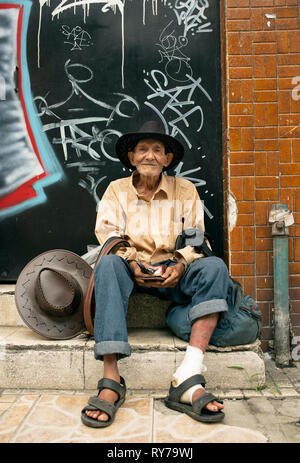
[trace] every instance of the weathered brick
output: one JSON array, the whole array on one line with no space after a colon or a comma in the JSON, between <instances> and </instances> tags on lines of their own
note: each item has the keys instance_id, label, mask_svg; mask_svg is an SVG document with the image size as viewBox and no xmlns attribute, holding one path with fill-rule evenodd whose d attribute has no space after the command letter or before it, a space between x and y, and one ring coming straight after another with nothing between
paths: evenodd
<instances>
[{"instance_id":1,"label":"weathered brick","mask_svg":"<svg viewBox=\"0 0 300 463\"><path fill-rule=\"evenodd\" d=\"M281 178L281 186L284 187L292 187L290 186L299 187L300 185L300 176L294 175L287 175L289 176L282 175Z\"/></svg>"},{"instance_id":2,"label":"weathered brick","mask_svg":"<svg viewBox=\"0 0 300 463\"><path fill-rule=\"evenodd\" d=\"M257 176L256 179L256 188L278 188L279 184L279 178L277 178L273 176Z\"/></svg>"},{"instance_id":3,"label":"weathered brick","mask_svg":"<svg viewBox=\"0 0 300 463\"><path fill-rule=\"evenodd\" d=\"M252 32L253 43L260 43L265 42L263 43L270 42L276 42L276 33L273 31L256 31Z\"/></svg>"},{"instance_id":4,"label":"weathered brick","mask_svg":"<svg viewBox=\"0 0 300 463\"><path fill-rule=\"evenodd\" d=\"M259 238L271 238L272 236L271 225L267 225L269 226L257 226L256 229L256 237ZM264 204L262 203L256 203L259 204ZM256 223L257 225L257 222Z\"/></svg>"},{"instance_id":5,"label":"weathered brick","mask_svg":"<svg viewBox=\"0 0 300 463\"><path fill-rule=\"evenodd\" d=\"M232 115L247 115L252 114L253 108L253 107L252 103L230 103L229 106L229 114Z\"/></svg>"},{"instance_id":6,"label":"weathered brick","mask_svg":"<svg viewBox=\"0 0 300 463\"><path fill-rule=\"evenodd\" d=\"M273 91L265 90L263 91L255 91L255 102L268 102L277 101L277 91Z\"/></svg>"},{"instance_id":7,"label":"weathered brick","mask_svg":"<svg viewBox=\"0 0 300 463\"><path fill-rule=\"evenodd\" d=\"M231 115L229 118L230 126L233 127L249 127L253 126L253 116L251 115Z\"/></svg>"},{"instance_id":8,"label":"weathered brick","mask_svg":"<svg viewBox=\"0 0 300 463\"><path fill-rule=\"evenodd\" d=\"M258 251L260 252L256 252L256 275L268 275L269 273L269 265L268 252L264 251Z\"/></svg>"},{"instance_id":9,"label":"weathered brick","mask_svg":"<svg viewBox=\"0 0 300 463\"><path fill-rule=\"evenodd\" d=\"M236 227L231 231L230 236L230 246L232 251L240 251L243 249L242 245L243 235L243 231L241 227Z\"/></svg>"},{"instance_id":10,"label":"weathered brick","mask_svg":"<svg viewBox=\"0 0 300 463\"><path fill-rule=\"evenodd\" d=\"M296 162L300 162L300 139L293 139L292 142L292 151L293 161ZM289 141L288 139L287 141Z\"/></svg>"},{"instance_id":11,"label":"weathered brick","mask_svg":"<svg viewBox=\"0 0 300 463\"><path fill-rule=\"evenodd\" d=\"M277 77L277 58L276 56L268 55L266 56L265 57L265 76L268 77Z\"/></svg>"},{"instance_id":12,"label":"weathered brick","mask_svg":"<svg viewBox=\"0 0 300 463\"><path fill-rule=\"evenodd\" d=\"M254 129L252 128L241 128L241 132L242 146L243 150L247 151L255 149L254 148Z\"/></svg>"},{"instance_id":13,"label":"weathered brick","mask_svg":"<svg viewBox=\"0 0 300 463\"><path fill-rule=\"evenodd\" d=\"M241 151L241 129L237 128L230 128L229 131L229 142L230 150L237 151Z\"/></svg>"},{"instance_id":14,"label":"weathered brick","mask_svg":"<svg viewBox=\"0 0 300 463\"><path fill-rule=\"evenodd\" d=\"M298 114L291 114L287 115L283 114L285 115L279 115L279 124L282 126L291 126L291 125L295 126L299 126L300 124L300 115Z\"/></svg>"},{"instance_id":15,"label":"weathered brick","mask_svg":"<svg viewBox=\"0 0 300 463\"><path fill-rule=\"evenodd\" d=\"M300 52L300 31L298 30L294 30L296 31L290 31L289 34L289 41L290 51L291 53L295 53ZM296 29L299 29L299 25L298 28Z\"/></svg>"},{"instance_id":16,"label":"weathered brick","mask_svg":"<svg viewBox=\"0 0 300 463\"><path fill-rule=\"evenodd\" d=\"M280 142L280 162L290 162L291 160L291 140L285 139L287 140L281 139ZM299 154L299 158L300 160L300 156Z\"/></svg>"},{"instance_id":17,"label":"weathered brick","mask_svg":"<svg viewBox=\"0 0 300 463\"><path fill-rule=\"evenodd\" d=\"M241 85L240 81L231 80L229 83L229 101L231 102L235 102L240 101L241 95Z\"/></svg>"},{"instance_id":18,"label":"weathered brick","mask_svg":"<svg viewBox=\"0 0 300 463\"><path fill-rule=\"evenodd\" d=\"M266 123L266 107L265 103L254 103L253 107L254 113L254 126L264 126Z\"/></svg>"},{"instance_id":19,"label":"weathered brick","mask_svg":"<svg viewBox=\"0 0 300 463\"><path fill-rule=\"evenodd\" d=\"M257 90L272 90L277 89L277 80L275 79L270 79L264 78L266 79L255 79L254 82L254 89Z\"/></svg>"},{"instance_id":20,"label":"weathered brick","mask_svg":"<svg viewBox=\"0 0 300 463\"><path fill-rule=\"evenodd\" d=\"M227 22L227 26L229 31L241 31L250 30L250 20L248 19L246 20L228 20Z\"/></svg>"},{"instance_id":21,"label":"weathered brick","mask_svg":"<svg viewBox=\"0 0 300 463\"><path fill-rule=\"evenodd\" d=\"M278 66L278 74L280 78L285 77L292 77L292 78L300 75L300 66L295 65L293 66L286 66L280 65L282 66Z\"/></svg>"},{"instance_id":22,"label":"weathered brick","mask_svg":"<svg viewBox=\"0 0 300 463\"><path fill-rule=\"evenodd\" d=\"M270 176L278 176L279 174L279 152L277 151L273 152L268 152L266 153L267 159L267 175Z\"/></svg>"},{"instance_id":23,"label":"weathered brick","mask_svg":"<svg viewBox=\"0 0 300 463\"><path fill-rule=\"evenodd\" d=\"M255 140L255 150L258 151L274 151L278 150L278 139L273 139L275 140Z\"/></svg>"},{"instance_id":24,"label":"weathered brick","mask_svg":"<svg viewBox=\"0 0 300 463\"><path fill-rule=\"evenodd\" d=\"M247 79L243 79L241 82L241 102L253 102L253 91L254 93L253 84L253 80Z\"/></svg>"},{"instance_id":25,"label":"weathered brick","mask_svg":"<svg viewBox=\"0 0 300 463\"><path fill-rule=\"evenodd\" d=\"M279 113L289 113L290 111L290 91L280 91L278 95L278 105Z\"/></svg>"},{"instance_id":26,"label":"weathered brick","mask_svg":"<svg viewBox=\"0 0 300 463\"><path fill-rule=\"evenodd\" d=\"M239 38L239 33L237 32L228 32L227 42L228 44L228 54L231 55L239 55L240 51Z\"/></svg>"},{"instance_id":27,"label":"weathered brick","mask_svg":"<svg viewBox=\"0 0 300 463\"><path fill-rule=\"evenodd\" d=\"M229 70L229 75L230 79L244 79L251 78L252 76L252 67L231 67Z\"/></svg>"},{"instance_id":28,"label":"weathered brick","mask_svg":"<svg viewBox=\"0 0 300 463\"><path fill-rule=\"evenodd\" d=\"M291 18L298 17L298 8L292 7L287 7L285 8L277 8L276 10L276 14L277 18Z\"/></svg>"},{"instance_id":29,"label":"weathered brick","mask_svg":"<svg viewBox=\"0 0 300 463\"><path fill-rule=\"evenodd\" d=\"M255 198L255 178L253 177L245 177L247 178L243 178L243 200L254 200Z\"/></svg>"},{"instance_id":30,"label":"weathered brick","mask_svg":"<svg viewBox=\"0 0 300 463\"><path fill-rule=\"evenodd\" d=\"M252 164L232 164L230 169L232 177L237 176L243 176L254 175L254 165Z\"/></svg>"},{"instance_id":31,"label":"weathered brick","mask_svg":"<svg viewBox=\"0 0 300 463\"><path fill-rule=\"evenodd\" d=\"M277 34L277 49L278 53L288 53L289 49L289 33L286 31L278 31Z\"/></svg>"},{"instance_id":32,"label":"weathered brick","mask_svg":"<svg viewBox=\"0 0 300 463\"><path fill-rule=\"evenodd\" d=\"M278 123L278 107L277 103L266 103L266 125L272 126L273 125L277 125Z\"/></svg>"},{"instance_id":33,"label":"weathered brick","mask_svg":"<svg viewBox=\"0 0 300 463\"><path fill-rule=\"evenodd\" d=\"M256 277L246 276L244 278L244 282L243 286L245 294L252 296L255 300L256 298Z\"/></svg>"},{"instance_id":34,"label":"weathered brick","mask_svg":"<svg viewBox=\"0 0 300 463\"><path fill-rule=\"evenodd\" d=\"M278 200L278 190L276 189L257 189L256 192L256 200L259 201L274 201Z\"/></svg>"},{"instance_id":35,"label":"weathered brick","mask_svg":"<svg viewBox=\"0 0 300 463\"><path fill-rule=\"evenodd\" d=\"M254 161L254 155L252 151L251 152L247 152L243 151L244 152L234 152L230 154L230 163L233 164L244 164L253 163Z\"/></svg>"},{"instance_id":36,"label":"weathered brick","mask_svg":"<svg viewBox=\"0 0 300 463\"><path fill-rule=\"evenodd\" d=\"M257 238L256 241L256 251L271 251L273 248L273 239L271 238L267 239Z\"/></svg>"},{"instance_id":37,"label":"weathered brick","mask_svg":"<svg viewBox=\"0 0 300 463\"><path fill-rule=\"evenodd\" d=\"M250 264L232 264L231 267L231 272L232 276L234 276L253 275L255 274L255 269L254 265Z\"/></svg>"},{"instance_id":38,"label":"weathered brick","mask_svg":"<svg viewBox=\"0 0 300 463\"><path fill-rule=\"evenodd\" d=\"M256 277L257 288L273 288L273 278L268 276L260 276Z\"/></svg>"},{"instance_id":39,"label":"weathered brick","mask_svg":"<svg viewBox=\"0 0 300 463\"><path fill-rule=\"evenodd\" d=\"M252 56L236 55L232 55L234 56L229 56L229 61L228 59L229 65L230 66L236 67L249 66L247 67L252 66Z\"/></svg>"},{"instance_id":40,"label":"weathered brick","mask_svg":"<svg viewBox=\"0 0 300 463\"><path fill-rule=\"evenodd\" d=\"M262 128L255 128L255 138L258 139L269 139L276 138L278 135L278 131L277 127L264 127Z\"/></svg>"},{"instance_id":41,"label":"weathered brick","mask_svg":"<svg viewBox=\"0 0 300 463\"><path fill-rule=\"evenodd\" d=\"M260 77L265 77L265 60L263 56L254 56L253 59L253 76L257 78Z\"/></svg>"},{"instance_id":42,"label":"weathered brick","mask_svg":"<svg viewBox=\"0 0 300 463\"><path fill-rule=\"evenodd\" d=\"M289 126L282 126L284 127L279 127L279 136L283 138L300 138L300 127L298 126L293 126L287 127Z\"/></svg>"},{"instance_id":43,"label":"weathered brick","mask_svg":"<svg viewBox=\"0 0 300 463\"><path fill-rule=\"evenodd\" d=\"M262 30L263 28L263 9L261 8L251 8L251 26L253 31L258 30Z\"/></svg>"},{"instance_id":44,"label":"weathered brick","mask_svg":"<svg viewBox=\"0 0 300 463\"><path fill-rule=\"evenodd\" d=\"M299 22L298 18L285 18L281 19L277 19L276 23L277 25L278 30L297 30L297 29L299 26Z\"/></svg>"},{"instance_id":45,"label":"weathered brick","mask_svg":"<svg viewBox=\"0 0 300 463\"><path fill-rule=\"evenodd\" d=\"M261 175L267 175L267 154L264 152L259 152L255 153L255 174L256 176Z\"/></svg>"},{"instance_id":46,"label":"weathered brick","mask_svg":"<svg viewBox=\"0 0 300 463\"><path fill-rule=\"evenodd\" d=\"M240 53L245 55L252 54L252 33L243 31L241 31L240 34Z\"/></svg>"},{"instance_id":47,"label":"weathered brick","mask_svg":"<svg viewBox=\"0 0 300 463\"><path fill-rule=\"evenodd\" d=\"M300 53L294 53L292 54L284 54L278 55L277 59L279 65L300 65ZM297 38L297 41L300 41L300 35L299 33L299 38Z\"/></svg>"},{"instance_id":48,"label":"weathered brick","mask_svg":"<svg viewBox=\"0 0 300 463\"><path fill-rule=\"evenodd\" d=\"M238 204L238 212L242 214L253 213L254 213L254 208L255 204L254 201L239 201Z\"/></svg>"},{"instance_id":49,"label":"weathered brick","mask_svg":"<svg viewBox=\"0 0 300 463\"><path fill-rule=\"evenodd\" d=\"M229 20L232 19L236 19L240 20L245 19L249 19L250 17L250 9L248 8L241 8L235 7L237 8L228 9L227 13L227 17Z\"/></svg>"},{"instance_id":50,"label":"weathered brick","mask_svg":"<svg viewBox=\"0 0 300 463\"><path fill-rule=\"evenodd\" d=\"M295 175L299 174L300 176L300 164L292 163L287 164L285 163L286 164L281 164L281 174L284 175Z\"/></svg>"},{"instance_id":51,"label":"weathered brick","mask_svg":"<svg viewBox=\"0 0 300 463\"><path fill-rule=\"evenodd\" d=\"M261 55L272 54L276 53L276 44L274 43L254 43L253 46L253 51L255 55Z\"/></svg>"},{"instance_id":52,"label":"weathered brick","mask_svg":"<svg viewBox=\"0 0 300 463\"><path fill-rule=\"evenodd\" d=\"M254 227L245 227L243 230L243 249L244 251L249 250L254 250L255 248L255 231Z\"/></svg>"}]
</instances>

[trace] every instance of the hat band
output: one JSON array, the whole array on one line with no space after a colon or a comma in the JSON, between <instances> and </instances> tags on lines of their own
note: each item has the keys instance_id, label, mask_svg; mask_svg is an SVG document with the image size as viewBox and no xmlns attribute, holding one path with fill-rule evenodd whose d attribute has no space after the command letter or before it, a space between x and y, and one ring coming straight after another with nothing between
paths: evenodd
<instances>
[{"instance_id":1,"label":"hat band","mask_svg":"<svg viewBox=\"0 0 300 463\"><path fill-rule=\"evenodd\" d=\"M40 309L54 316L61 317L71 315L79 304L82 296L81 288L76 280L69 273L52 268L44 267L39 273L36 281L35 292L36 299Z\"/></svg>"}]
</instances>

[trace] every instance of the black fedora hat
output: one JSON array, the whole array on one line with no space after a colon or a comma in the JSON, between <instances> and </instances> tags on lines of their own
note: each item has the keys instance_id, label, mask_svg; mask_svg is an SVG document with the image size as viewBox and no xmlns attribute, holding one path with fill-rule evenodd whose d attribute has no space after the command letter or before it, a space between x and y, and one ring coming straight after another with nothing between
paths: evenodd
<instances>
[{"instance_id":1,"label":"black fedora hat","mask_svg":"<svg viewBox=\"0 0 300 463\"><path fill-rule=\"evenodd\" d=\"M92 272L92 267L79 256L71 251L57 249L42 253L30 261L21 272L17 280L15 291L15 301L20 316L27 326L39 334L50 339L71 339L86 330L84 320L83 308L85 295Z\"/></svg>"},{"instance_id":2,"label":"black fedora hat","mask_svg":"<svg viewBox=\"0 0 300 463\"><path fill-rule=\"evenodd\" d=\"M163 142L168 152L172 152L174 156L169 166L165 167L164 170L168 170L176 166L184 156L184 149L181 143L173 137L165 133L163 125L160 121L146 121L136 133L128 133L121 136L116 143L115 148L117 156L124 165L130 169L134 170L136 168L130 162L128 156L128 152L133 150L137 143L142 139L149 138L157 139Z\"/></svg>"}]
</instances>

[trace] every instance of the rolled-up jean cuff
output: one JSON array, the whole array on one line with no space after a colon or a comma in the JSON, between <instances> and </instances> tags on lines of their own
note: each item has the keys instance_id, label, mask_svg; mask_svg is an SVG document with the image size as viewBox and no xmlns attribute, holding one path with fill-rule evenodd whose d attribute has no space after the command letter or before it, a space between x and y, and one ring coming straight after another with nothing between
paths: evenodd
<instances>
[{"instance_id":1,"label":"rolled-up jean cuff","mask_svg":"<svg viewBox=\"0 0 300 463\"><path fill-rule=\"evenodd\" d=\"M224 312L228 311L228 307L227 302L223 299L212 299L214 300L205 301L198 304L190 309L188 315L188 319L192 325L196 319L197 319L207 315L219 312Z\"/></svg>"},{"instance_id":2,"label":"rolled-up jean cuff","mask_svg":"<svg viewBox=\"0 0 300 463\"><path fill-rule=\"evenodd\" d=\"M117 356L117 360L119 360L123 358L128 357L131 355L131 348L129 343L128 342L118 341L101 341L103 342L95 343L94 348L94 356L96 360L103 360L103 355L110 354L116 354Z\"/></svg>"}]
</instances>

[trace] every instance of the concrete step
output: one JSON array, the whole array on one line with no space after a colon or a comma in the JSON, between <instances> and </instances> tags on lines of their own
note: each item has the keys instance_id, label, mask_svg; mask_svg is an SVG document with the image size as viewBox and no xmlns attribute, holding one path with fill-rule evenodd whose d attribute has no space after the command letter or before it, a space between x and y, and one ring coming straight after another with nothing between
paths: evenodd
<instances>
[{"instance_id":1,"label":"concrete step","mask_svg":"<svg viewBox=\"0 0 300 463\"><path fill-rule=\"evenodd\" d=\"M94 341L88 336L82 335L67 341L54 341L43 338L26 327L0 327L0 388L84 390L96 389L97 381L102 375L102 362L95 361L93 351ZM119 362L120 374L125 377L129 389L138 390L167 390L173 373L183 359L186 343L173 336L168 330L134 329L129 329L129 339L132 349L132 356ZM249 376L259 373L258 380L261 385L265 380L265 370L264 361L260 353L259 340L254 344L230 348L218 349L211 345L205 355L205 364L207 368L205 375L208 387L226 389L249 389L254 385L249 382ZM232 370L231 366L240 367Z\"/></svg>"},{"instance_id":2,"label":"concrete step","mask_svg":"<svg viewBox=\"0 0 300 463\"><path fill-rule=\"evenodd\" d=\"M94 340L89 335L83 334L70 340L51 340L41 337L23 324L17 312L14 300L14 285L0 285L0 388L75 390L96 390L97 380L103 376L102 363L94 359ZM132 390L167 391L174 371L183 359L187 343L177 338L165 327L164 314L168 304L144 295L136 295L130 303L128 317L128 332L132 353L130 357L119 361L120 374L125 377L128 388ZM231 390L238 389L251 389L254 384L264 385L265 381L265 366L259 340L255 344L225 348L208 347L205 357L207 387L213 389ZM251 375L256 375L254 383L250 382Z\"/></svg>"}]
</instances>

